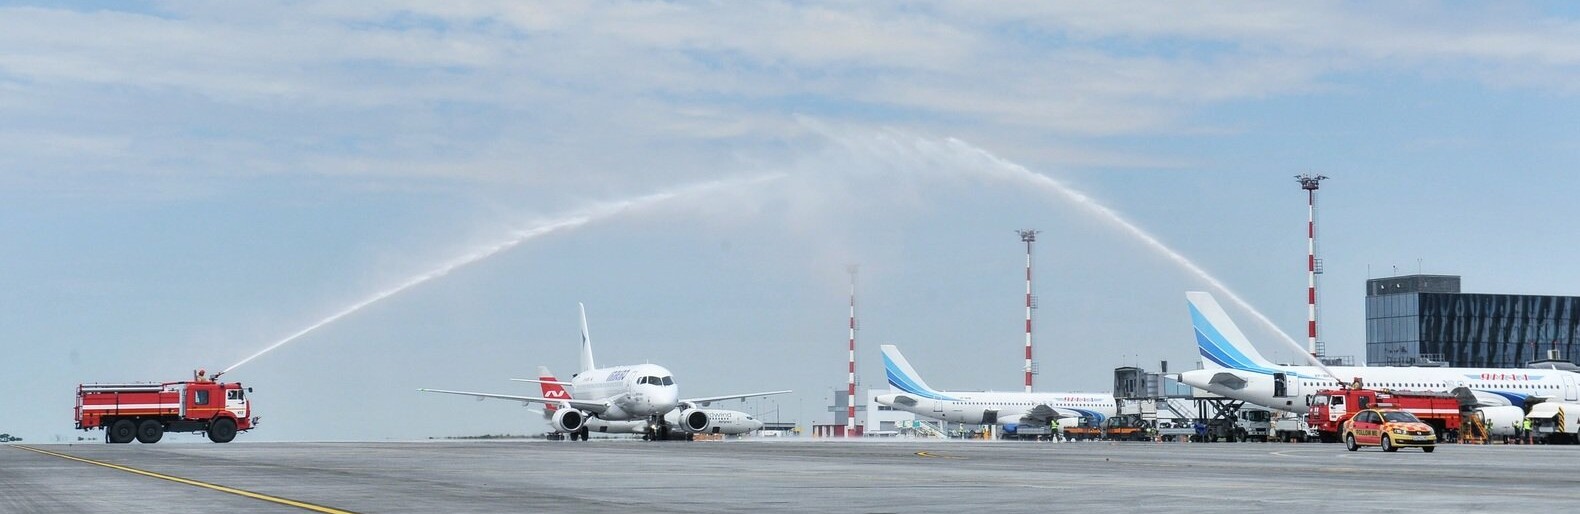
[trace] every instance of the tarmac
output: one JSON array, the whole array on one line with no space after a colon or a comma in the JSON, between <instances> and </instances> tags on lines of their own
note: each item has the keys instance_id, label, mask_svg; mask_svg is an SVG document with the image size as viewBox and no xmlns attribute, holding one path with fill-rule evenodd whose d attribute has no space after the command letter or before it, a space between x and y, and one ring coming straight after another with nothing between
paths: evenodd
<instances>
[{"instance_id":1,"label":"tarmac","mask_svg":"<svg viewBox=\"0 0 1580 514\"><path fill-rule=\"evenodd\" d=\"M900 512L904 511L1089 512L1228 509L1283 513L1303 509L1379 512L1499 512L1564 509L1580 496L1580 478L1573 469L1580 447L1442 445L1431 455L1412 448L1389 454L1373 448L1349 453L1339 444L1236 443L1232 444L903 440L861 441L764 438L747 440L648 443L630 440L271 443L0 445L0 512L154 512L176 510L215 512L605 512L635 508L645 512Z\"/></svg>"}]
</instances>

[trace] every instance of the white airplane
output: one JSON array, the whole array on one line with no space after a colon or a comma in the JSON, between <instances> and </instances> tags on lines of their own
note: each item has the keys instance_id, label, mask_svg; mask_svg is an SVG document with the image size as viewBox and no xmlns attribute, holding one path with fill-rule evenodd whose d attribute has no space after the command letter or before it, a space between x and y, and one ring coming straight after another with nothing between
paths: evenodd
<instances>
[{"instance_id":1,"label":"white airplane","mask_svg":"<svg viewBox=\"0 0 1580 514\"><path fill-rule=\"evenodd\" d=\"M1006 434L1013 434L1020 424L1046 426L1056 419L1085 417L1098 424L1117 413L1117 404L1112 395L1104 394L1053 392L964 392L936 390L927 385L894 345L882 345L881 349L891 393L878 396L875 400L880 404L933 419L972 424L1001 425Z\"/></svg>"},{"instance_id":2,"label":"white airplane","mask_svg":"<svg viewBox=\"0 0 1580 514\"><path fill-rule=\"evenodd\" d=\"M671 438L672 423L666 415L679 408L680 430L701 426L705 431L712 422L701 422L709 416L701 409L716 401L780 394L791 392L787 390L684 399L679 398L677 386L669 370L659 365L645 364L599 368L594 364L584 306L579 304L581 313L581 370L568 382L549 380L515 379L521 381L551 384L570 388L569 397L557 398L446 390L422 389L418 391L518 401L525 403L537 403L556 406L550 416L551 426L558 432L570 433L573 439L587 440L589 431L588 420L595 419L602 421L645 421L644 435L650 440L666 440Z\"/></svg>"},{"instance_id":3,"label":"white airplane","mask_svg":"<svg viewBox=\"0 0 1580 514\"><path fill-rule=\"evenodd\" d=\"M1229 398L1290 412L1306 412L1314 393L1320 390L1344 387L1359 381L1363 387L1456 393L1464 403L1474 404L1493 427L1502 429L1525 417L1525 404L1549 401L1572 403L1580 399L1580 374L1554 369L1498 368L1351 367L1329 367L1335 377L1314 366L1275 365L1261 356L1209 293L1188 291L1187 296L1197 344L1205 369L1181 373L1179 379L1182 383Z\"/></svg>"},{"instance_id":4,"label":"white airplane","mask_svg":"<svg viewBox=\"0 0 1580 514\"><path fill-rule=\"evenodd\" d=\"M742 435L761 429L765 424L744 412L720 409L696 409L704 415L681 416L681 410L672 410L664 416L670 425L681 425L683 429L680 434L671 434L672 437L690 440L696 434ZM644 420L620 421L608 421L595 417L589 417L585 422L585 428L588 432L621 434L640 434L647 438L648 422ZM544 366L539 366L539 379L534 381L540 383L544 398L570 398L569 393ZM560 407L554 403L547 403L542 412L546 420L552 421L553 415ZM566 434L555 428L557 434Z\"/></svg>"}]
</instances>

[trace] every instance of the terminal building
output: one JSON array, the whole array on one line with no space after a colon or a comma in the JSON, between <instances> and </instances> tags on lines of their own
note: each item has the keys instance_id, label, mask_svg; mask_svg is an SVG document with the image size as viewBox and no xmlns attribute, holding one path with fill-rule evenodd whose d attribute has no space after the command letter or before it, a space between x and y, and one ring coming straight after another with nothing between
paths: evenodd
<instances>
[{"instance_id":1,"label":"terminal building","mask_svg":"<svg viewBox=\"0 0 1580 514\"><path fill-rule=\"evenodd\" d=\"M1577 354L1577 325L1580 321L1580 297L1504 294L1463 293L1459 276L1418 274L1368 280L1365 309L1367 364L1373 366L1430 366L1519 368L1541 359L1573 363Z\"/></svg>"}]
</instances>

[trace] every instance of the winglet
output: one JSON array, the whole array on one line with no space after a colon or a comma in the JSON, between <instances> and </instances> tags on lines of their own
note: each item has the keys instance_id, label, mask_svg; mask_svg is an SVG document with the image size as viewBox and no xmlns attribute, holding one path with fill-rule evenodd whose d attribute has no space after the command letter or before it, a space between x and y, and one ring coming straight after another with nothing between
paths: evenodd
<instances>
[{"instance_id":1,"label":"winglet","mask_svg":"<svg viewBox=\"0 0 1580 514\"><path fill-rule=\"evenodd\" d=\"M585 308L584 304L579 302L581 329L581 372L585 372L596 368L593 357L592 352Z\"/></svg>"}]
</instances>

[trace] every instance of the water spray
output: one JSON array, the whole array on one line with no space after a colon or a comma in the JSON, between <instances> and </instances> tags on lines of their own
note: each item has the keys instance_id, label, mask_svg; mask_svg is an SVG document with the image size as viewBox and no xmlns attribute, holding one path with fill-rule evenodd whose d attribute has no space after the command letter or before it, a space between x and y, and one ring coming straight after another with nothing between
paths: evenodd
<instances>
[{"instance_id":1,"label":"water spray","mask_svg":"<svg viewBox=\"0 0 1580 514\"><path fill-rule=\"evenodd\" d=\"M478 249L449 261L431 270L413 277L395 286L368 297L278 341L213 375L211 379L215 379L269 352L384 299L431 280L442 277L459 268L488 258L528 241L551 233L574 229L592 222L636 209L651 206L675 199L690 197L721 190L743 187L780 178L783 174L769 174L741 179L719 180L686 186L625 200L602 203L574 213L539 223L529 228L518 230L502 241Z\"/></svg>"},{"instance_id":2,"label":"water spray","mask_svg":"<svg viewBox=\"0 0 1580 514\"><path fill-rule=\"evenodd\" d=\"M1160 253L1229 298L1234 303L1249 313L1264 326L1279 336L1284 343L1324 372L1337 379L1338 375L1334 374L1318 359L1270 320L1215 277L1175 250L1163 243L1148 232L1132 223L1116 212L1077 190L1055 179L1032 171L1024 167L957 139L950 138L946 140L951 149L985 160L998 167L1012 178L1024 180L1042 188L1054 191L1082 208L1100 215L1108 221L1118 226L1147 246Z\"/></svg>"}]
</instances>

